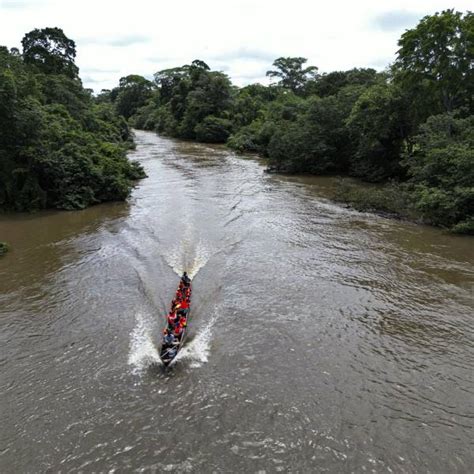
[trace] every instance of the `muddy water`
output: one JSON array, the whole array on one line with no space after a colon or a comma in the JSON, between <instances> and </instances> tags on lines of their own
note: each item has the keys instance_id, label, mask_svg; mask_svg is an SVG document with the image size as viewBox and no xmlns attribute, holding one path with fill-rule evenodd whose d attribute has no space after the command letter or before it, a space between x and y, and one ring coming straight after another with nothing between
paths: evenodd
<instances>
[{"instance_id":1,"label":"muddy water","mask_svg":"<svg viewBox=\"0 0 474 474\"><path fill-rule=\"evenodd\" d=\"M150 177L137 186L128 203L108 204L73 213L58 212L0 218L0 240L9 241L14 249L0 260L0 395L0 472L162 472L472 472L474 411L473 241L428 228L350 211L326 200L332 179L294 178L265 175L257 160L238 158L222 148L169 140L137 131L137 150L132 154L143 163ZM177 274L185 269L195 278L189 341L173 371L163 374L156 351L164 314L177 283Z\"/></svg>"}]
</instances>

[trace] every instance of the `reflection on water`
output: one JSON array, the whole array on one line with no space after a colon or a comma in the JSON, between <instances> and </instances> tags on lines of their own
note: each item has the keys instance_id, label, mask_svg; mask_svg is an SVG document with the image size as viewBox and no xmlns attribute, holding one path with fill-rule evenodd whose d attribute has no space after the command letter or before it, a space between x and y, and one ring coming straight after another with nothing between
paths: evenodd
<instances>
[{"instance_id":1,"label":"reflection on water","mask_svg":"<svg viewBox=\"0 0 474 474\"><path fill-rule=\"evenodd\" d=\"M259 160L238 158L224 148L161 138L147 132L137 132L138 145L133 157L143 162L149 177L138 185L128 203L103 204L80 212L55 212L0 217L0 240L10 241L14 250L0 260L1 392L0 472L137 470L191 472L362 472L469 472L474 462L471 443L474 420L473 254L472 239L453 236L431 228L352 211L329 201L335 179L266 175ZM183 269L193 276L193 302L188 341L172 371L165 373L160 366L157 349L167 308Z\"/></svg>"}]
</instances>

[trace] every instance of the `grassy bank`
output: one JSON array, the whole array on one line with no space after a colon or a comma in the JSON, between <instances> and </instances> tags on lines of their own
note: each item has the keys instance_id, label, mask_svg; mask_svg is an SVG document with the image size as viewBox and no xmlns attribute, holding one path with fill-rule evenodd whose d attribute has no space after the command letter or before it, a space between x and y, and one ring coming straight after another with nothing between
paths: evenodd
<instances>
[{"instance_id":1,"label":"grassy bank","mask_svg":"<svg viewBox=\"0 0 474 474\"><path fill-rule=\"evenodd\" d=\"M412 193L407 184L392 183L380 184L359 183L349 179L342 178L339 182L334 192L333 199L338 202L344 203L357 210L364 212L373 212L387 217L403 219L418 223L437 225L425 217L417 207ZM446 229L453 233L461 234L474 235L474 219L470 219L454 226Z\"/></svg>"},{"instance_id":2,"label":"grassy bank","mask_svg":"<svg viewBox=\"0 0 474 474\"><path fill-rule=\"evenodd\" d=\"M359 183L346 179L341 179L337 186L333 197L336 201L344 203L357 210L364 212L372 212L395 218L405 219L418 222L422 221L420 214L416 212L411 202L409 194L406 189L402 185L395 183L376 185L364 183Z\"/></svg>"}]
</instances>

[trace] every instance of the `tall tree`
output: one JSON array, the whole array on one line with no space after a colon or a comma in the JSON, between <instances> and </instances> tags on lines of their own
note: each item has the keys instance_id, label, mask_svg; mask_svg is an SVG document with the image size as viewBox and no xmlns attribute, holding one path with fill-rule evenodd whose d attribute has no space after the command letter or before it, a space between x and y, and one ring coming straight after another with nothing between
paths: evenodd
<instances>
[{"instance_id":1,"label":"tall tree","mask_svg":"<svg viewBox=\"0 0 474 474\"><path fill-rule=\"evenodd\" d=\"M322 74L317 76L315 80L309 81L306 87L306 92L308 95L315 94L321 97L335 95L343 88L350 85L365 85L369 86L383 80L383 74L377 73L373 68L354 68L347 71L336 71Z\"/></svg>"},{"instance_id":2,"label":"tall tree","mask_svg":"<svg viewBox=\"0 0 474 474\"><path fill-rule=\"evenodd\" d=\"M69 54L71 62L75 53L74 48L60 30L34 30L24 37L24 49L28 60L18 55L17 50L10 51L0 45L0 208L24 211L47 207L75 209L108 200L125 199L131 191L132 180L145 176L141 166L129 162L126 157L129 135L125 120L116 114L111 104L94 105L89 92L83 88L80 80L75 77L75 65L64 57ZM54 41L61 41L64 47L70 49L69 53L60 53L62 46L53 46ZM56 40L50 40L54 32Z\"/></svg>"},{"instance_id":3,"label":"tall tree","mask_svg":"<svg viewBox=\"0 0 474 474\"><path fill-rule=\"evenodd\" d=\"M154 74L154 81L160 90L160 96L162 104L167 103L173 97L176 87L183 81L189 78L189 65L184 65L186 66L172 68L159 71Z\"/></svg>"},{"instance_id":4,"label":"tall tree","mask_svg":"<svg viewBox=\"0 0 474 474\"><path fill-rule=\"evenodd\" d=\"M78 77L79 70L74 61L76 56L76 51L75 42L67 37L61 28L46 28L42 29L36 29L26 34L22 40L24 63L36 66L38 70L47 74L63 74L73 79Z\"/></svg>"},{"instance_id":5,"label":"tall tree","mask_svg":"<svg viewBox=\"0 0 474 474\"><path fill-rule=\"evenodd\" d=\"M266 76L274 78L280 78L279 85L285 88L289 89L298 94L303 92L304 87L309 79L314 79L317 75L318 68L314 66L303 68L303 66L307 61L307 59L302 57L280 57L273 62L274 70L270 70L266 72Z\"/></svg>"},{"instance_id":6,"label":"tall tree","mask_svg":"<svg viewBox=\"0 0 474 474\"><path fill-rule=\"evenodd\" d=\"M202 70L198 80L192 82L192 88L185 98L185 110L180 129L181 136L187 138L195 138L195 127L207 117L210 116L224 118L231 106L231 84L229 78L224 74L219 72L213 71Z\"/></svg>"},{"instance_id":7,"label":"tall tree","mask_svg":"<svg viewBox=\"0 0 474 474\"><path fill-rule=\"evenodd\" d=\"M362 93L353 106L349 117L346 122L351 133L353 144L354 154L351 160L350 173L367 181L383 181L389 178L402 177L404 173L400 165L400 154L409 132L407 114L408 105L406 99L394 84L381 83L368 88Z\"/></svg>"},{"instance_id":8,"label":"tall tree","mask_svg":"<svg viewBox=\"0 0 474 474\"><path fill-rule=\"evenodd\" d=\"M141 107L142 107L151 96L153 87L153 83L140 75L127 75L129 76L122 77L119 82L119 91L116 100L116 105L118 113L128 119Z\"/></svg>"},{"instance_id":9,"label":"tall tree","mask_svg":"<svg viewBox=\"0 0 474 474\"><path fill-rule=\"evenodd\" d=\"M418 96L422 93L429 105L426 117L438 112L450 112L456 108L464 106L470 107L472 112L474 89L474 13L468 12L464 15L451 9L425 17L420 21L416 28L406 31L402 36L398 43L400 47L394 67L396 81L408 90L417 89ZM432 101L433 97L437 102L438 110L432 110Z\"/></svg>"}]
</instances>

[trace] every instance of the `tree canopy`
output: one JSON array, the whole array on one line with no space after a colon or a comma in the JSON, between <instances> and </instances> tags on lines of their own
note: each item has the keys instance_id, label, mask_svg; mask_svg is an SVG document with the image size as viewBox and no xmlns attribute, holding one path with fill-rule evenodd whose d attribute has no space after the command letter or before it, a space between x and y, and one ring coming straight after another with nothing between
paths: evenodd
<instances>
[{"instance_id":1,"label":"tree canopy","mask_svg":"<svg viewBox=\"0 0 474 474\"><path fill-rule=\"evenodd\" d=\"M370 68L356 68L319 74L316 66L306 66L307 60L302 57L278 57L266 75L278 81L270 86L254 84L239 88L232 85L224 73L212 70L200 59L180 67L159 71L154 76L154 87L145 102L130 118L130 124L172 136L208 142L221 142L240 152L257 152L267 157L270 169L284 172L350 175L369 182L390 183L390 195L403 195L402 202L426 221L462 232L474 232L472 201L474 159L471 152L472 146L474 95L474 14L448 10L423 18L416 27L406 31L400 38L397 58L392 67L380 73ZM120 112L120 92L110 98ZM380 200L387 207L388 198Z\"/></svg>"},{"instance_id":2,"label":"tree canopy","mask_svg":"<svg viewBox=\"0 0 474 474\"><path fill-rule=\"evenodd\" d=\"M74 63L75 51L74 43L59 28L46 28L27 33L22 42L24 48L23 55L19 55L17 50L10 51L5 47L0 47L0 208L23 211L51 207L63 209L76 209L104 201L125 199L130 192L133 180L145 176L140 164L128 162L125 152L131 143L129 128L124 118L117 114L109 102L95 104L89 91L84 89L77 75L77 68Z\"/></svg>"},{"instance_id":3,"label":"tree canopy","mask_svg":"<svg viewBox=\"0 0 474 474\"><path fill-rule=\"evenodd\" d=\"M414 137L414 152L405 154L405 163L411 178L411 184L416 207L429 222L448 227L454 227L458 230L474 232L474 115L467 118L457 118L453 114L447 113L430 117L425 124L421 126L419 134Z\"/></svg>"},{"instance_id":4,"label":"tree canopy","mask_svg":"<svg viewBox=\"0 0 474 474\"><path fill-rule=\"evenodd\" d=\"M400 48L397 53L397 59L394 66L396 80L408 89L416 88L418 93L422 92L426 95L432 95L437 99L438 112L450 112L457 108L465 106L472 107L474 91L474 15L471 11L464 14L449 9L434 15L424 17L415 28L406 31L401 37L398 44Z\"/></svg>"},{"instance_id":5,"label":"tree canopy","mask_svg":"<svg viewBox=\"0 0 474 474\"><path fill-rule=\"evenodd\" d=\"M22 41L23 53L23 57L25 64L30 64L35 66L38 70L47 74L61 74L73 78L77 78L79 70L75 64L76 50L75 42L67 37L61 28L46 28L42 29L35 29L25 35Z\"/></svg>"},{"instance_id":6,"label":"tree canopy","mask_svg":"<svg viewBox=\"0 0 474 474\"><path fill-rule=\"evenodd\" d=\"M284 88L286 88L297 94L302 92L306 84L310 79L314 79L317 75L318 68L315 66L311 66L303 68L303 66L307 61L307 59L302 57L280 57L274 61L272 65L275 69L267 71L266 76L274 78L279 78L280 80L277 84Z\"/></svg>"},{"instance_id":7,"label":"tree canopy","mask_svg":"<svg viewBox=\"0 0 474 474\"><path fill-rule=\"evenodd\" d=\"M137 110L145 104L147 100L151 97L154 86L152 82L139 75L129 75L120 79L118 88L114 92L117 112L127 119L137 112Z\"/></svg>"}]
</instances>

